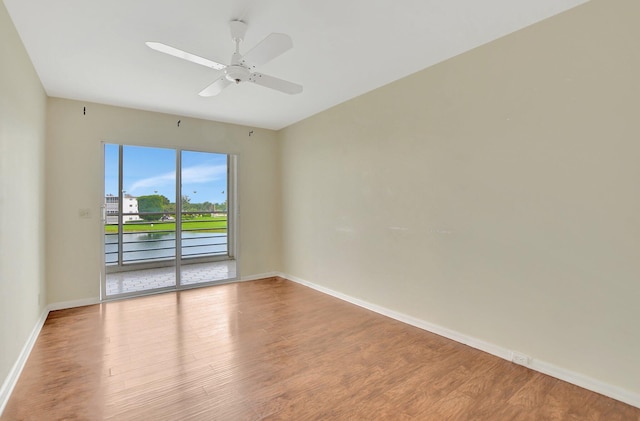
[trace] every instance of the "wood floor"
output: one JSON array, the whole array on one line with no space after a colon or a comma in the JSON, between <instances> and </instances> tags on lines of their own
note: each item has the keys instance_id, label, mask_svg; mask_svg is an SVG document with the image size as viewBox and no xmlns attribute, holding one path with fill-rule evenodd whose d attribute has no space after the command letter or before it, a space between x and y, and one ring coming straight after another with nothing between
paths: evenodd
<instances>
[{"instance_id":1,"label":"wood floor","mask_svg":"<svg viewBox=\"0 0 640 421\"><path fill-rule=\"evenodd\" d=\"M51 312L1 419L11 420L320 420L640 420L640 410L355 306L291 282L277 278L165 294Z\"/></svg>"}]
</instances>

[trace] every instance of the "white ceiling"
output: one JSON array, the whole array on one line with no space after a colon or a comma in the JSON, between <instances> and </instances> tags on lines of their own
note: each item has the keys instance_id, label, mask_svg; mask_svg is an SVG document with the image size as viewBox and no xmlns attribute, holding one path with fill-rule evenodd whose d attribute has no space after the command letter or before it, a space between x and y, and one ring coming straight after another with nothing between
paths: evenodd
<instances>
[{"instance_id":1,"label":"white ceiling","mask_svg":"<svg viewBox=\"0 0 640 421\"><path fill-rule=\"evenodd\" d=\"M280 129L335 105L585 2L586 0L211 0L3 0L6 5L48 95L273 129ZM303 94L291 96L252 84L231 85L217 97L203 98L196 94L220 75L217 71L161 54L146 47L144 41L160 42L227 64L235 46L229 36L228 21L242 19L249 27L240 52L246 52L271 32L287 33L293 38L294 48L257 70L304 85Z\"/></svg>"}]
</instances>

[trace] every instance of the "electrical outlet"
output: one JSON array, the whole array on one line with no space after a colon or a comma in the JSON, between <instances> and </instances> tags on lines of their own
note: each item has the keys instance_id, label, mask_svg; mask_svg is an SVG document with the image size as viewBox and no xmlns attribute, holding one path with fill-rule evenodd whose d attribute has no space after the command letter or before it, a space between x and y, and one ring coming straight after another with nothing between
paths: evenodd
<instances>
[{"instance_id":1,"label":"electrical outlet","mask_svg":"<svg viewBox=\"0 0 640 421\"><path fill-rule=\"evenodd\" d=\"M529 366L531 363L531 357L527 355L512 351L512 356L511 360L513 363L525 366Z\"/></svg>"}]
</instances>

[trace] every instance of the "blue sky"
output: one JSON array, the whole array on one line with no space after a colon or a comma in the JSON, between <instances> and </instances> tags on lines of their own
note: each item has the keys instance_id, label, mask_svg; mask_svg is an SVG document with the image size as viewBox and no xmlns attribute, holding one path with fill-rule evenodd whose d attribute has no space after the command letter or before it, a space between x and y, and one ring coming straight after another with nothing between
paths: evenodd
<instances>
[{"instance_id":1,"label":"blue sky","mask_svg":"<svg viewBox=\"0 0 640 421\"><path fill-rule=\"evenodd\" d=\"M171 202L175 202L176 190L175 186L176 152L172 149L131 146L123 146L123 191L134 196L157 194L165 195ZM226 200L227 180L227 162L226 155L202 152L182 151L182 194L190 197L192 203L201 203L207 201L214 203L222 203ZM105 144L105 194L117 195L118 185L118 145L110 144Z\"/></svg>"}]
</instances>

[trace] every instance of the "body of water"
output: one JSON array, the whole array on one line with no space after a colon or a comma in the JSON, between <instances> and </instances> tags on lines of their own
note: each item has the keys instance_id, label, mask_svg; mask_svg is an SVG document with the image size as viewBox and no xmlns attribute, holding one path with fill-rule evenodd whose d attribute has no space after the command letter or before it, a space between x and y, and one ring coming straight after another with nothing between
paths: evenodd
<instances>
[{"instance_id":1,"label":"body of water","mask_svg":"<svg viewBox=\"0 0 640 421\"><path fill-rule=\"evenodd\" d=\"M128 263L150 261L160 259L168 259L175 258L176 244L175 232L167 233L152 233L123 233L123 262ZM215 255L224 255L228 254L227 239L227 233L182 232L182 257L210 256ZM105 234L105 264L116 264L118 257L118 234Z\"/></svg>"}]
</instances>

